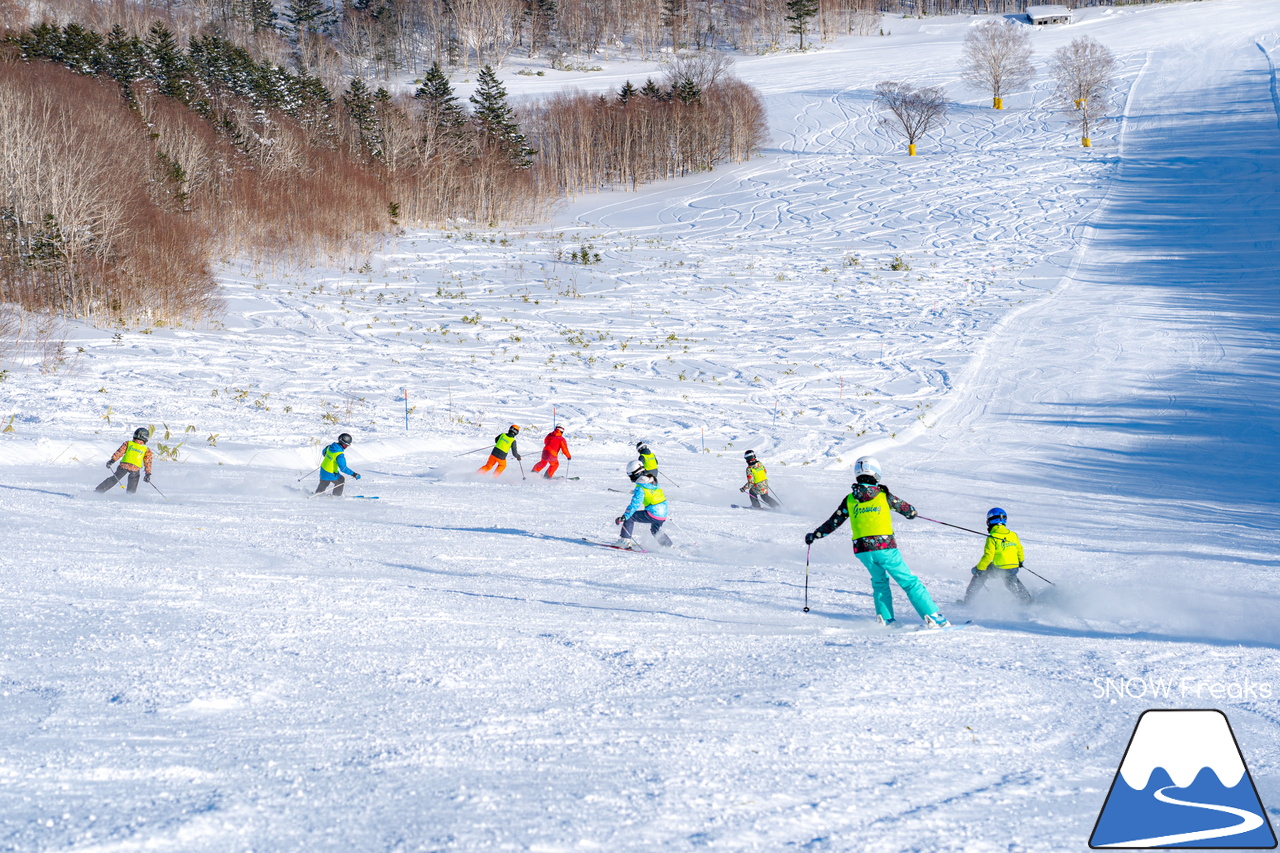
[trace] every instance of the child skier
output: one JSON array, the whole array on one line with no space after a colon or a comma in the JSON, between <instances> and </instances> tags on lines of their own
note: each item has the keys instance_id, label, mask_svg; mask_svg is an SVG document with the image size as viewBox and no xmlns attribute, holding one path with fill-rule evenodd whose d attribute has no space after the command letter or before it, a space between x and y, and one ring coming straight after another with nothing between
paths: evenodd
<instances>
[{"instance_id":1,"label":"child skier","mask_svg":"<svg viewBox=\"0 0 1280 853\"><path fill-rule=\"evenodd\" d=\"M507 431L495 437L493 449L485 464L478 469L478 473L484 473L492 470L495 478L501 475L506 467L508 454L512 455L519 461L523 457L519 454L516 444L516 437L521 429L518 425L511 425Z\"/></svg>"},{"instance_id":2,"label":"child skier","mask_svg":"<svg viewBox=\"0 0 1280 853\"><path fill-rule=\"evenodd\" d=\"M639 460L643 465L645 471L652 474L656 480L658 469L658 462L655 455L653 454L645 441L639 441L636 445Z\"/></svg>"},{"instance_id":3,"label":"child skier","mask_svg":"<svg viewBox=\"0 0 1280 853\"><path fill-rule=\"evenodd\" d=\"M562 426L557 426L544 439L544 446L540 461L533 466L532 470L535 474L545 469L543 477L551 480L559 466L558 455L563 453L567 461L572 458L565 440L563 436L564 430Z\"/></svg>"},{"instance_id":4,"label":"child skier","mask_svg":"<svg viewBox=\"0 0 1280 853\"><path fill-rule=\"evenodd\" d=\"M938 610L924 585L909 569L901 557L894 538L890 509L910 518L916 517L917 512L911 505L894 496L881 483L881 466L873 457L861 457L855 463L855 482L850 493L829 519L804 538L807 545L835 531L847 518L850 524L855 555L871 574L874 603L879 620L887 626L895 623L890 578L894 579L907 595L916 611L930 628L946 628L950 623Z\"/></svg>"},{"instance_id":5,"label":"child skier","mask_svg":"<svg viewBox=\"0 0 1280 853\"><path fill-rule=\"evenodd\" d=\"M133 494L137 492L141 470L145 470L144 482L151 482L153 455L147 444L149 437L149 429L140 427L136 429L131 440L125 440L105 465L109 469L120 459L120 464L116 471L95 488L97 493L105 493L127 475L127 492Z\"/></svg>"},{"instance_id":6,"label":"child skier","mask_svg":"<svg viewBox=\"0 0 1280 853\"><path fill-rule=\"evenodd\" d=\"M1025 554L1018 535L1006 527L1007 515L1003 509L994 506L987 513L988 534L980 562L972 569L972 575L963 600L957 603L968 604L984 586L990 574L995 573L1002 577L1005 585L1021 604L1031 604L1032 596L1017 576L1018 571L1023 565Z\"/></svg>"},{"instance_id":7,"label":"child skier","mask_svg":"<svg viewBox=\"0 0 1280 853\"><path fill-rule=\"evenodd\" d=\"M352 471L345 461L345 449L351 445L353 441L351 435L342 432L334 443L324 449L320 469L320 480L314 494L318 495L333 487L332 495L339 498L343 493L345 482L344 474L351 476L357 480L361 478L359 474Z\"/></svg>"},{"instance_id":8,"label":"child skier","mask_svg":"<svg viewBox=\"0 0 1280 853\"><path fill-rule=\"evenodd\" d=\"M673 541L660 529L668 517L669 508L665 495L653 473L645 470L642 462L638 460L628 464L626 472L635 486L630 503L622 516L615 519L616 524L622 525L617 547L632 549L637 546L633 538L633 526L637 522L650 524L651 533L661 546L670 547Z\"/></svg>"},{"instance_id":9,"label":"child skier","mask_svg":"<svg viewBox=\"0 0 1280 853\"><path fill-rule=\"evenodd\" d=\"M779 508L779 503L769 492L766 467L761 464L753 450L747 450L744 455L746 463L746 484L740 488L740 492L748 492L752 508L761 509L761 500L770 508Z\"/></svg>"}]
</instances>

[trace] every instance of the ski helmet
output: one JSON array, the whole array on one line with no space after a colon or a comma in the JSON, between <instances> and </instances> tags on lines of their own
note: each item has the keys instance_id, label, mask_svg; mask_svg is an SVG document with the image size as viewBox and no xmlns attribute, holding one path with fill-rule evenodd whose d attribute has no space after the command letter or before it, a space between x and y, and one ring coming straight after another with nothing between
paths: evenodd
<instances>
[{"instance_id":1,"label":"ski helmet","mask_svg":"<svg viewBox=\"0 0 1280 853\"><path fill-rule=\"evenodd\" d=\"M748 462L752 461L756 459L756 455L754 450L749 450L744 453L744 457Z\"/></svg>"},{"instance_id":2,"label":"ski helmet","mask_svg":"<svg viewBox=\"0 0 1280 853\"><path fill-rule=\"evenodd\" d=\"M854 471L856 483L877 484L882 480L882 470L880 464L874 457L867 456L856 459Z\"/></svg>"},{"instance_id":3,"label":"ski helmet","mask_svg":"<svg viewBox=\"0 0 1280 853\"><path fill-rule=\"evenodd\" d=\"M1002 508L994 507L988 510L986 520L988 526L999 524L1002 525L1007 522L1007 514Z\"/></svg>"},{"instance_id":4,"label":"ski helmet","mask_svg":"<svg viewBox=\"0 0 1280 853\"><path fill-rule=\"evenodd\" d=\"M563 434L564 432L564 427L562 426L558 425L554 427L553 432Z\"/></svg>"},{"instance_id":5,"label":"ski helmet","mask_svg":"<svg viewBox=\"0 0 1280 853\"><path fill-rule=\"evenodd\" d=\"M509 426L508 432L514 435L520 432L520 427L513 424Z\"/></svg>"},{"instance_id":6,"label":"ski helmet","mask_svg":"<svg viewBox=\"0 0 1280 853\"><path fill-rule=\"evenodd\" d=\"M353 443L353 440L351 435L347 433L341 433L338 438L338 443L345 448Z\"/></svg>"},{"instance_id":7,"label":"ski helmet","mask_svg":"<svg viewBox=\"0 0 1280 853\"><path fill-rule=\"evenodd\" d=\"M636 449L639 451L644 451L648 449L647 442L642 440L636 443Z\"/></svg>"},{"instance_id":8,"label":"ski helmet","mask_svg":"<svg viewBox=\"0 0 1280 853\"><path fill-rule=\"evenodd\" d=\"M148 428L141 428L136 429L133 435L133 440L136 442L146 443L149 439L150 435Z\"/></svg>"},{"instance_id":9,"label":"ski helmet","mask_svg":"<svg viewBox=\"0 0 1280 853\"><path fill-rule=\"evenodd\" d=\"M634 460L625 465L625 470L629 478L634 482L646 474L642 461Z\"/></svg>"}]
</instances>

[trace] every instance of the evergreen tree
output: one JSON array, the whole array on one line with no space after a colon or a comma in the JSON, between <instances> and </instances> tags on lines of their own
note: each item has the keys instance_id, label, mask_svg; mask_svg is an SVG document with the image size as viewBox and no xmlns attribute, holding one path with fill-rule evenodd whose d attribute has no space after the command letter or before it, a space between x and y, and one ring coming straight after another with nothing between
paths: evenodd
<instances>
[{"instance_id":1,"label":"evergreen tree","mask_svg":"<svg viewBox=\"0 0 1280 853\"><path fill-rule=\"evenodd\" d=\"M700 101L701 89L691 77L685 77L672 86L672 94L674 98L687 105Z\"/></svg>"},{"instance_id":2,"label":"evergreen tree","mask_svg":"<svg viewBox=\"0 0 1280 853\"><path fill-rule=\"evenodd\" d=\"M625 106L631 100L638 95L638 90L634 86L629 79L619 91L617 98L619 104Z\"/></svg>"},{"instance_id":3,"label":"evergreen tree","mask_svg":"<svg viewBox=\"0 0 1280 853\"><path fill-rule=\"evenodd\" d=\"M189 102L191 93L188 77L189 70L187 60L182 52L174 35L162 24L158 22L152 26L145 46L146 60L146 76L155 81L160 93L181 101L185 104Z\"/></svg>"},{"instance_id":4,"label":"evergreen tree","mask_svg":"<svg viewBox=\"0 0 1280 853\"><path fill-rule=\"evenodd\" d=\"M414 97L421 103L421 119L430 129L427 135L430 149L428 153L445 150L460 151L465 145L465 129L467 117L439 63L435 62L424 76L421 85L416 91Z\"/></svg>"},{"instance_id":5,"label":"evergreen tree","mask_svg":"<svg viewBox=\"0 0 1280 853\"><path fill-rule=\"evenodd\" d=\"M469 99L475 105L474 118L482 142L498 149L513 166L522 169L530 167L535 150L529 147L526 137L521 133L513 110L507 102L507 93L488 64L479 72L477 92Z\"/></svg>"},{"instance_id":6,"label":"evergreen tree","mask_svg":"<svg viewBox=\"0 0 1280 853\"><path fill-rule=\"evenodd\" d=\"M244 16L254 33L273 31L278 28L277 15L270 0L244 0Z\"/></svg>"},{"instance_id":7,"label":"evergreen tree","mask_svg":"<svg viewBox=\"0 0 1280 853\"><path fill-rule=\"evenodd\" d=\"M374 106L374 99L367 86L361 78L357 77L352 79L347 91L341 99L357 136L357 142L362 151L371 156L378 156L381 148L377 140L377 124Z\"/></svg>"},{"instance_id":8,"label":"evergreen tree","mask_svg":"<svg viewBox=\"0 0 1280 853\"><path fill-rule=\"evenodd\" d=\"M659 101L667 99L667 94L656 84L652 78L647 78L645 84L640 89L638 94L649 99Z\"/></svg>"},{"instance_id":9,"label":"evergreen tree","mask_svg":"<svg viewBox=\"0 0 1280 853\"><path fill-rule=\"evenodd\" d=\"M286 10L285 17L289 30L296 42L300 44L312 37L327 34L337 21L332 9L325 4L324 0L289 0Z\"/></svg>"},{"instance_id":10,"label":"evergreen tree","mask_svg":"<svg viewBox=\"0 0 1280 853\"><path fill-rule=\"evenodd\" d=\"M132 93L130 87L133 81L142 77L145 58L144 45L138 37L129 35L118 23L110 31L103 46L104 60L104 72L115 80L121 86L124 97L132 103Z\"/></svg>"},{"instance_id":11,"label":"evergreen tree","mask_svg":"<svg viewBox=\"0 0 1280 853\"><path fill-rule=\"evenodd\" d=\"M816 16L818 12L818 0L787 0L786 6L788 13L784 19L791 23L790 31L799 35L800 39L799 49L804 50L804 36L810 19Z\"/></svg>"}]
</instances>

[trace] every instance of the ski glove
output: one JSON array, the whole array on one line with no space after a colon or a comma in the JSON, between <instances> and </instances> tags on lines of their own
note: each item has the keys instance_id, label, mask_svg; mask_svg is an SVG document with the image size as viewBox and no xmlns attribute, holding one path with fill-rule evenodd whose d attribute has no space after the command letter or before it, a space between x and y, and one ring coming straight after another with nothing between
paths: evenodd
<instances>
[{"instance_id":1,"label":"ski glove","mask_svg":"<svg viewBox=\"0 0 1280 853\"><path fill-rule=\"evenodd\" d=\"M748 486L744 485L744 486L740 488L740 492L746 492L748 488Z\"/></svg>"},{"instance_id":2,"label":"ski glove","mask_svg":"<svg viewBox=\"0 0 1280 853\"><path fill-rule=\"evenodd\" d=\"M109 470L110 469L112 468L113 462L111 459L106 462L106 466Z\"/></svg>"},{"instance_id":3,"label":"ski glove","mask_svg":"<svg viewBox=\"0 0 1280 853\"><path fill-rule=\"evenodd\" d=\"M909 519L913 519L917 517L918 513L914 508L910 508L908 512L904 515Z\"/></svg>"},{"instance_id":4,"label":"ski glove","mask_svg":"<svg viewBox=\"0 0 1280 853\"><path fill-rule=\"evenodd\" d=\"M152 474L148 473L144 475L144 482L149 483L151 482L151 475Z\"/></svg>"},{"instance_id":5,"label":"ski glove","mask_svg":"<svg viewBox=\"0 0 1280 853\"><path fill-rule=\"evenodd\" d=\"M820 534L812 532L805 534L805 545L811 545L816 539L822 538Z\"/></svg>"},{"instance_id":6,"label":"ski glove","mask_svg":"<svg viewBox=\"0 0 1280 853\"><path fill-rule=\"evenodd\" d=\"M620 516L615 519L615 525L622 525L625 521L625 517Z\"/></svg>"},{"instance_id":7,"label":"ski glove","mask_svg":"<svg viewBox=\"0 0 1280 853\"><path fill-rule=\"evenodd\" d=\"M361 479L361 475L357 474L359 473L354 473L353 475L354 479L358 480Z\"/></svg>"}]
</instances>

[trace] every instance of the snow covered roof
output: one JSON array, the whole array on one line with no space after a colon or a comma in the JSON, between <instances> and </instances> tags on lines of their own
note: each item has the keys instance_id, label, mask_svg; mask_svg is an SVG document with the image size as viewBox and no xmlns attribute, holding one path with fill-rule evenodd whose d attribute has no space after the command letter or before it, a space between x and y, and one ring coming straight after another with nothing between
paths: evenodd
<instances>
[{"instance_id":1,"label":"snow covered roof","mask_svg":"<svg viewBox=\"0 0 1280 853\"><path fill-rule=\"evenodd\" d=\"M1034 5L1027 7L1026 12L1032 23L1051 22L1069 22L1071 18L1071 11L1064 5Z\"/></svg>"}]
</instances>

